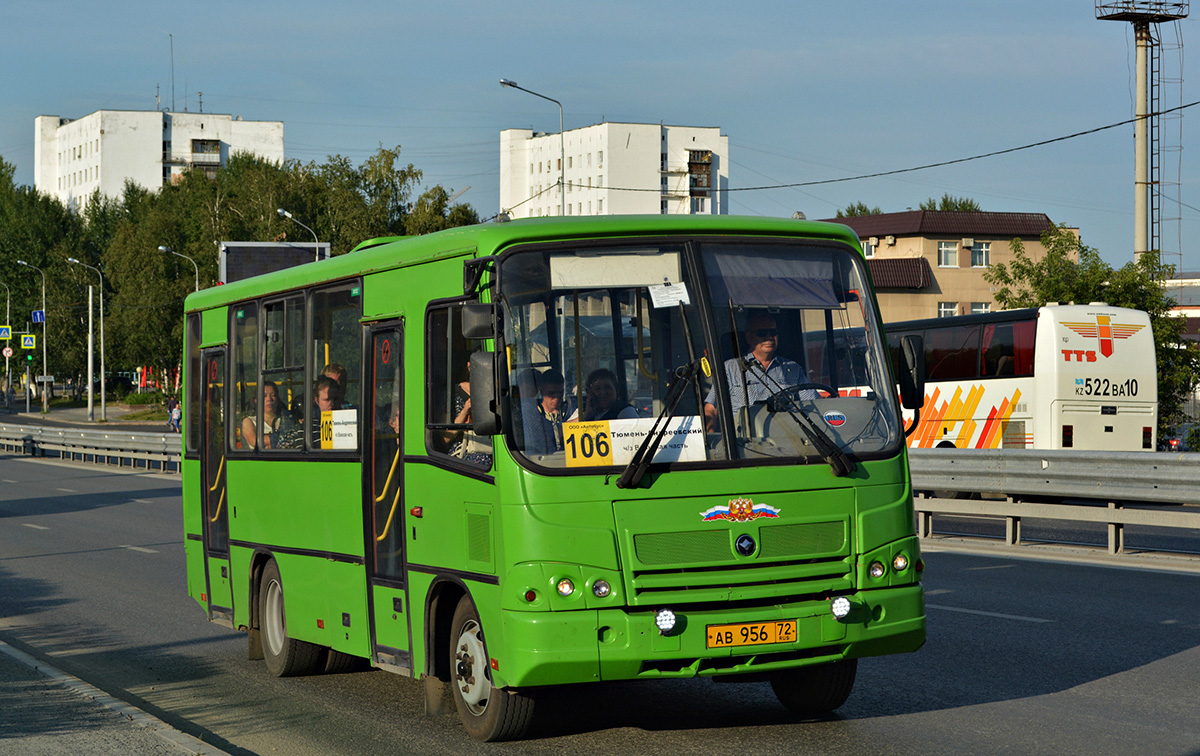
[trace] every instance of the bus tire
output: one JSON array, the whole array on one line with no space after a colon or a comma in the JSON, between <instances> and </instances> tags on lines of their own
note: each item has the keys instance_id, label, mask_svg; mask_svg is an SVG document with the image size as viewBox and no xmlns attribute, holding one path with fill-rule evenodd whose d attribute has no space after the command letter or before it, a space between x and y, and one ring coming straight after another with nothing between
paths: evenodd
<instances>
[{"instance_id":1,"label":"bus tire","mask_svg":"<svg viewBox=\"0 0 1200 756\"><path fill-rule=\"evenodd\" d=\"M323 654L320 666L322 671L326 674L337 674L352 673L368 669L368 661L364 658L340 652L330 648Z\"/></svg>"},{"instance_id":2,"label":"bus tire","mask_svg":"<svg viewBox=\"0 0 1200 756\"><path fill-rule=\"evenodd\" d=\"M851 693L856 677L857 659L844 659L839 661L789 670L774 675L771 680L773 690L779 701L792 712L806 718L826 716L843 705Z\"/></svg>"},{"instance_id":3,"label":"bus tire","mask_svg":"<svg viewBox=\"0 0 1200 756\"><path fill-rule=\"evenodd\" d=\"M287 633L286 617L282 584L278 567L274 560L269 560L264 568L259 593L259 620L263 655L268 671L279 677L306 675L316 672L322 660L322 646L291 638Z\"/></svg>"},{"instance_id":4,"label":"bus tire","mask_svg":"<svg viewBox=\"0 0 1200 756\"><path fill-rule=\"evenodd\" d=\"M523 737L532 722L535 702L527 694L493 688L482 626L472 600L465 595L458 603L451 625L450 670L454 701L464 727L472 737L487 742L517 739Z\"/></svg>"}]
</instances>

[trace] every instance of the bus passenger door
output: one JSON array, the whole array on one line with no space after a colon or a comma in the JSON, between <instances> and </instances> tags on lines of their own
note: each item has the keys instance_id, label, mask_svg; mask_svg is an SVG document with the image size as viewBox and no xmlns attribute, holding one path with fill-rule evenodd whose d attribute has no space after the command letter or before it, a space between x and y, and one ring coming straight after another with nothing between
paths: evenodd
<instances>
[{"instance_id":1,"label":"bus passenger door","mask_svg":"<svg viewBox=\"0 0 1200 756\"><path fill-rule=\"evenodd\" d=\"M402 328L397 322L373 328L371 332L371 359L369 411L366 415L368 446L366 450L367 463L364 467L364 502L368 539L367 545L372 647L373 659L377 664L391 666L411 671L410 636L404 547L405 509L402 497L403 457L403 441Z\"/></svg>"},{"instance_id":2,"label":"bus passenger door","mask_svg":"<svg viewBox=\"0 0 1200 756\"><path fill-rule=\"evenodd\" d=\"M201 445L202 491L207 598L209 619L232 627L233 616L230 578L228 504L225 481L225 349L204 350L203 357L205 388Z\"/></svg>"}]
</instances>

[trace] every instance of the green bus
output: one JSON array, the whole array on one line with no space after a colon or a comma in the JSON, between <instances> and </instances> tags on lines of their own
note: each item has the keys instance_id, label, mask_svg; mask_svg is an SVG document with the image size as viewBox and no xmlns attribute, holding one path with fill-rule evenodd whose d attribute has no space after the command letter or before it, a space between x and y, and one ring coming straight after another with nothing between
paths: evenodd
<instances>
[{"instance_id":1,"label":"green bus","mask_svg":"<svg viewBox=\"0 0 1200 756\"><path fill-rule=\"evenodd\" d=\"M783 706L804 715L829 713L851 694L858 657L916 651L925 639L924 599L901 409L921 400L919 344L907 344L904 375L894 376L858 240L844 226L761 217L615 217L530 219L454 229L418 237L374 239L341 256L201 291L186 299L183 497L189 591L213 622L248 633L250 656L281 677L371 666L423 680L427 713L457 710L469 734L485 741L522 737L545 686L615 680L709 677L729 682L770 683Z\"/></svg>"}]
</instances>

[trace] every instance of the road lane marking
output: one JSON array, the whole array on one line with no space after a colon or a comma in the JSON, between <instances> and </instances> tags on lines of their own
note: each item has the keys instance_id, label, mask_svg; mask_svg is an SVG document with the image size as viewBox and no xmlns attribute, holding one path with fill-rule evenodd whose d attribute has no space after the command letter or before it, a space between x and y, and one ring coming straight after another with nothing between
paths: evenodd
<instances>
[{"instance_id":1,"label":"road lane marking","mask_svg":"<svg viewBox=\"0 0 1200 756\"><path fill-rule=\"evenodd\" d=\"M931 608L954 612L1005 619L1036 623L1049 623L1055 620L1049 619L1039 618L999 613L933 604L926 603L926 608Z\"/></svg>"},{"instance_id":2,"label":"road lane marking","mask_svg":"<svg viewBox=\"0 0 1200 756\"><path fill-rule=\"evenodd\" d=\"M1016 566L1012 564L1002 564L1004 565L999 565L975 567L971 567L965 568L965 571L980 571L987 570L1008 569Z\"/></svg>"},{"instance_id":3,"label":"road lane marking","mask_svg":"<svg viewBox=\"0 0 1200 756\"><path fill-rule=\"evenodd\" d=\"M79 492L78 491L74 489L64 488L56 488L56 490L63 492L75 493Z\"/></svg>"},{"instance_id":4,"label":"road lane marking","mask_svg":"<svg viewBox=\"0 0 1200 756\"><path fill-rule=\"evenodd\" d=\"M0 483L1 482L12 484L20 482L19 481L7 479L0 479Z\"/></svg>"},{"instance_id":5,"label":"road lane marking","mask_svg":"<svg viewBox=\"0 0 1200 756\"><path fill-rule=\"evenodd\" d=\"M132 499L131 501L135 503L152 504L153 502L149 500L143 499Z\"/></svg>"},{"instance_id":6,"label":"road lane marking","mask_svg":"<svg viewBox=\"0 0 1200 756\"><path fill-rule=\"evenodd\" d=\"M27 523L22 523L26 527L42 530L48 530L50 527Z\"/></svg>"},{"instance_id":7,"label":"road lane marking","mask_svg":"<svg viewBox=\"0 0 1200 756\"><path fill-rule=\"evenodd\" d=\"M122 545L121 548L149 554L155 554L160 553L155 550L142 547L135 546L129 545Z\"/></svg>"}]
</instances>

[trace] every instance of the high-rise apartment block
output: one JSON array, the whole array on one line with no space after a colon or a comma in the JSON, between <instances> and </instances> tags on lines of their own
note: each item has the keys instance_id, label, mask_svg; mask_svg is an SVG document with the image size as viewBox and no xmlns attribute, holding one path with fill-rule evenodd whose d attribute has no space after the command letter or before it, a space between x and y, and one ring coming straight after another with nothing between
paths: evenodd
<instances>
[{"instance_id":1,"label":"high-rise apartment block","mask_svg":"<svg viewBox=\"0 0 1200 756\"><path fill-rule=\"evenodd\" d=\"M186 169L195 168L213 174L236 152L249 152L271 161L284 160L283 123L278 121L248 121L226 114L153 111L100 110L75 120L46 114L35 119L35 187L41 192L55 196L69 207L78 208L94 190L112 198L121 195L127 179L149 190L178 180Z\"/></svg>"},{"instance_id":2,"label":"high-rise apartment block","mask_svg":"<svg viewBox=\"0 0 1200 756\"><path fill-rule=\"evenodd\" d=\"M543 133L525 129L508 129L501 131L500 168L500 209L514 218L565 215L656 214L726 214L728 210L728 137L720 134L719 128L607 122L560 133ZM565 193L560 193L560 181L565 184Z\"/></svg>"}]
</instances>

